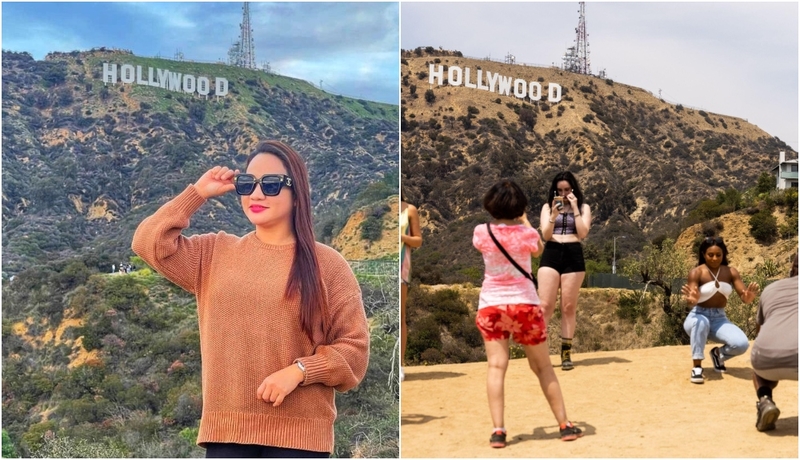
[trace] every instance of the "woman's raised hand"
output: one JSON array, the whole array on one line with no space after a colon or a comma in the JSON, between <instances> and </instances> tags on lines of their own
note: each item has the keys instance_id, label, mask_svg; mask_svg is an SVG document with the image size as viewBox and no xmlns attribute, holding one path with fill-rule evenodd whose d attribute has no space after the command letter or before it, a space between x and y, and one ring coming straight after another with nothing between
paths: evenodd
<instances>
[{"instance_id":1,"label":"woman's raised hand","mask_svg":"<svg viewBox=\"0 0 800 460\"><path fill-rule=\"evenodd\" d=\"M569 193L566 197L569 202L571 207L576 213L580 213L580 211L578 208L578 202L577 198L573 193Z\"/></svg>"},{"instance_id":2,"label":"woman's raised hand","mask_svg":"<svg viewBox=\"0 0 800 460\"><path fill-rule=\"evenodd\" d=\"M198 193L205 199L222 195L235 189L233 181L234 176L240 171L234 170L224 166L215 166L202 175L194 185Z\"/></svg>"},{"instance_id":3,"label":"woman's raised hand","mask_svg":"<svg viewBox=\"0 0 800 460\"><path fill-rule=\"evenodd\" d=\"M753 301L758 293L759 289L760 289L758 284L754 282L751 282L743 293L741 297L744 303L749 303Z\"/></svg>"},{"instance_id":4,"label":"woman's raised hand","mask_svg":"<svg viewBox=\"0 0 800 460\"><path fill-rule=\"evenodd\" d=\"M688 305L696 305L699 298L699 292L696 286L690 286L689 284L685 284L682 288L682 293Z\"/></svg>"}]
</instances>

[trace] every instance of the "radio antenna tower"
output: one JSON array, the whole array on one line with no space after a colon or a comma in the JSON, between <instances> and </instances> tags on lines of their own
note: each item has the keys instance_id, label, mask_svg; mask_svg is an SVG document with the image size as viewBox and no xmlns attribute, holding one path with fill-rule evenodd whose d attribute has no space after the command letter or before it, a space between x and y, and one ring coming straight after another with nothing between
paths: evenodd
<instances>
[{"instance_id":1,"label":"radio antenna tower","mask_svg":"<svg viewBox=\"0 0 800 460\"><path fill-rule=\"evenodd\" d=\"M229 65L251 69L257 69L255 62L255 50L250 21L249 6L249 2L244 2L243 11L243 20L240 26L240 33L239 40L232 45L229 51Z\"/></svg>"},{"instance_id":2,"label":"radio antenna tower","mask_svg":"<svg viewBox=\"0 0 800 460\"><path fill-rule=\"evenodd\" d=\"M580 7L579 12L580 14L578 27L575 29L576 33L575 46L568 48L567 52L564 57L564 69L571 72L589 75L591 74L589 52L588 34L586 30L585 15L585 2L579 2Z\"/></svg>"}]
</instances>

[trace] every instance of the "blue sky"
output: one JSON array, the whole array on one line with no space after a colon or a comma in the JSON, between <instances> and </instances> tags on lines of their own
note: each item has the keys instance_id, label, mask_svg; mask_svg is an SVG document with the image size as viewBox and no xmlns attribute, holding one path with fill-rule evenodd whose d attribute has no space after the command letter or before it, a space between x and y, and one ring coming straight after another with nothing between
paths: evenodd
<instances>
[{"instance_id":1,"label":"blue sky","mask_svg":"<svg viewBox=\"0 0 800 460\"><path fill-rule=\"evenodd\" d=\"M612 80L642 88L667 101L716 113L743 118L798 150L798 3L692 2L663 3L657 2L589 2L584 5L592 73L604 70ZM579 21L578 2L510 3L403 2L401 6L401 48L408 49L425 46L461 51L466 56L501 60L509 53L515 56L517 62L543 66L560 65L567 47L573 46Z\"/></svg>"},{"instance_id":2,"label":"blue sky","mask_svg":"<svg viewBox=\"0 0 800 460\"><path fill-rule=\"evenodd\" d=\"M397 3L253 3L249 5L257 65L267 62L276 73L306 80L330 92L368 100L398 104L399 84L399 7ZM239 38L243 2L182 2L166 3L144 2L119 3L115 2L2 2L2 49L14 51L26 51L39 61L50 51L86 50L102 46L127 49L139 56L173 58L178 50L189 60L216 62L226 59L231 44Z\"/></svg>"}]
</instances>

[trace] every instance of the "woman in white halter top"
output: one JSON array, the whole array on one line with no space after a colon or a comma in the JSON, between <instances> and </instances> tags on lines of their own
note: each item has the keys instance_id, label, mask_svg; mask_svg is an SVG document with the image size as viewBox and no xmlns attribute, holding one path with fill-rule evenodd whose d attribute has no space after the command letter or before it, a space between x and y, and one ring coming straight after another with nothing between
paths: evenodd
<instances>
[{"instance_id":1,"label":"woman in white halter top","mask_svg":"<svg viewBox=\"0 0 800 460\"><path fill-rule=\"evenodd\" d=\"M711 348L710 353L715 371L726 373L725 360L746 353L749 344L747 336L734 324L728 320L724 308L727 304L727 299L735 290L745 304L752 302L758 293L759 287L757 283L751 283L746 288L738 270L728 266L728 251L722 237L707 237L700 245L698 266L690 271L687 284L681 290L689 306L694 304L684 323L684 329L690 337L693 365L690 382L700 384L704 383L702 364L706 342L710 339L724 346Z\"/></svg>"},{"instance_id":2,"label":"woman in white halter top","mask_svg":"<svg viewBox=\"0 0 800 460\"><path fill-rule=\"evenodd\" d=\"M405 201L401 195L400 224L401 239L400 243L401 279L401 323L400 380L404 380L404 373L402 365L405 352L407 337L406 312L406 305L408 286L410 279L411 259L410 255L411 249L421 247L422 241L418 212L415 206Z\"/></svg>"}]
</instances>

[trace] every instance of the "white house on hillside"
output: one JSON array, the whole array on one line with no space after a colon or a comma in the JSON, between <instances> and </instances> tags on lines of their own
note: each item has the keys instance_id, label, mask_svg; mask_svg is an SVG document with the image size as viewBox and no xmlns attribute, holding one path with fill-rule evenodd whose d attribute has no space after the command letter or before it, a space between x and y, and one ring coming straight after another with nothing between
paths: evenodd
<instances>
[{"instance_id":1,"label":"white house on hillside","mask_svg":"<svg viewBox=\"0 0 800 460\"><path fill-rule=\"evenodd\" d=\"M791 187L798 188L798 159L786 160L786 151L780 151L779 156L779 165L773 168L771 172L776 176L778 189L785 189Z\"/></svg>"}]
</instances>

